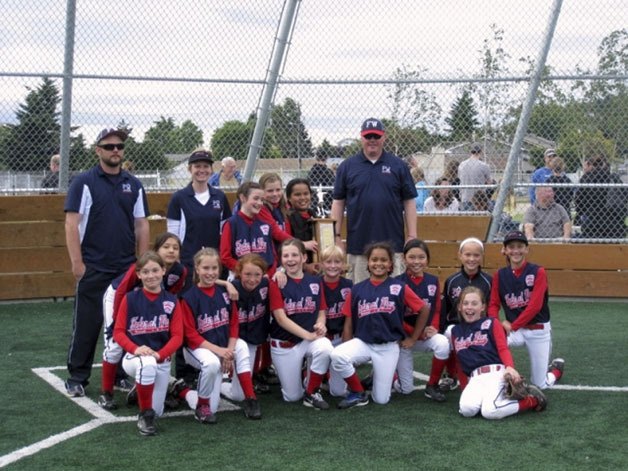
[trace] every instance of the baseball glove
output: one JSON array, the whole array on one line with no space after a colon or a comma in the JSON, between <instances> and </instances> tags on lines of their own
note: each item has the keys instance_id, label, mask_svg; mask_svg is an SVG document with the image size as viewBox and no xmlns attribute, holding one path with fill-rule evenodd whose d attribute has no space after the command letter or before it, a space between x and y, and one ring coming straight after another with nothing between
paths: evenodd
<instances>
[{"instance_id":1,"label":"baseball glove","mask_svg":"<svg viewBox=\"0 0 628 471\"><path fill-rule=\"evenodd\" d=\"M517 400L521 400L529 395L527 384L524 378L520 377L517 381L512 375L508 374L503 375L506 382L506 388L505 395L508 399Z\"/></svg>"}]
</instances>

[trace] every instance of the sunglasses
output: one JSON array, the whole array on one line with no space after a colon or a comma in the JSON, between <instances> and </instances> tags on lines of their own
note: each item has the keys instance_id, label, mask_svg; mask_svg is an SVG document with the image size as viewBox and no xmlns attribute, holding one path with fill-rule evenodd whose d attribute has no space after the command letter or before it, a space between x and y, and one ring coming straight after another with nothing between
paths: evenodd
<instances>
[{"instance_id":1,"label":"sunglasses","mask_svg":"<svg viewBox=\"0 0 628 471\"><path fill-rule=\"evenodd\" d=\"M110 144L98 145L97 147L101 148L107 151L112 151L115 149L120 150L124 150L126 144L122 143L118 143L120 144Z\"/></svg>"},{"instance_id":2,"label":"sunglasses","mask_svg":"<svg viewBox=\"0 0 628 471\"><path fill-rule=\"evenodd\" d=\"M365 140L379 140L382 136L378 134L367 134L363 136Z\"/></svg>"}]
</instances>

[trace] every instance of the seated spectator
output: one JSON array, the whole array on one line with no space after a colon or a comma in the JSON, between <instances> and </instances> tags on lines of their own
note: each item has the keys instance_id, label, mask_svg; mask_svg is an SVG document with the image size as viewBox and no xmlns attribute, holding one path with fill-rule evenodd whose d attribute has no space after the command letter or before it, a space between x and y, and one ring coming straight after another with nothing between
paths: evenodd
<instances>
[{"instance_id":1,"label":"seated spectator","mask_svg":"<svg viewBox=\"0 0 628 471\"><path fill-rule=\"evenodd\" d=\"M422 168L417 166L411 169L411 174L417 190L417 197L415 198L416 204L416 209L417 213L423 213L424 204L426 200L429 196L429 190L425 189L426 183L424 175Z\"/></svg>"},{"instance_id":2,"label":"seated spectator","mask_svg":"<svg viewBox=\"0 0 628 471\"><path fill-rule=\"evenodd\" d=\"M240 185L242 181L242 177L240 173L237 169L237 165L235 160L233 157L227 156L221 160L222 169L218 172L213 174L210 178L209 183L212 187L218 187L222 189L228 189L235 191Z\"/></svg>"},{"instance_id":3,"label":"seated spectator","mask_svg":"<svg viewBox=\"0 0 628 471\"><path fill-rule=\"evenodd\" d=\"M58 193L59 187L60 154L56 154L51 157L49 165L50 173L45 176L41 184L41 188L49 189L40 193L45 194Z\"/></svg>"},{"instance_id":4,"label":"seated spectator","mask_svg":"<svg viewBox=\"0 0 628 471\"><path fill-rule=\"evenodd\" d=\"M552 187L537 187L535 191L535 203L528 208L524 216L524 231L528 239L545 239L558 238L571 239L571 223L570 218L565 209L554 201L554 193Z\"/></svg>"},{"instance_id":5,"label":"seated spectator","mask_svg":"<svg viewBox=\"0 0 628 471\"><path fill-rule=\"evenodd\" d=\"M472 206L471 209L472 211L487 212L492 212L495 205L493 200L489 198L488 193L484 190L477 190L473 195L471 202Z\"/></svg>"},{"instance_id":6,"label":"seated spectator","mask_svg":"<svg viewBox=\"0 0 628 471\"><path fill-rule=\"evenodd\" d=\"M559 157L554 157L549 163L549 168L553 171L546 181L548 183L553 183L568 184L573 183L569 177L565 173L565 167L564 160ZM553 187L555 202L564 207L568 214L570 213L574 190L573 188L565 187Z\"/></svg>"},{"instance_id":7,"label":"seated spectator","mask_svg":"<svg viewBox=\"0 0 628 471\"><path fill-rule=\"evenodd\" d=\"M453 195L452 191L448 188L432 190L430 198L429 196L424 204L424 213L445 213L458 212L459 208L459 202ZM439 177L435 183L438 186L447 186L451 185L450 181L444 177Z\"/></svg>"},{"instance_id":8,"label":"seated spectator","mask_svg":"<svg viewBox=\"0 0 628 471\"><path fill-rule=\"evenodd\" d=\"M456 160L451 160L446 164L443 176L447 178L450 181L451 185L458 186L460 185L460 179L458 176L458 170L460 165L460 161ZM452 193L455 199L460 200L460 189L451 189Z\"/></svg>"}]
</instances>

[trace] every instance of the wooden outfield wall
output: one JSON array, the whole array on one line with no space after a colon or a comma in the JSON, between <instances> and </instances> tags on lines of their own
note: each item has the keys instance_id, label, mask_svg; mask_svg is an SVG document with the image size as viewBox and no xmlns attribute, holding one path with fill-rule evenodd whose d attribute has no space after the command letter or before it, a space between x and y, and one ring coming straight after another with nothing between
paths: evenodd
<instances>
[{"instance_id":1,"label":"wooden outfield wall","mask_svg":"<svg viewBox=\"0 0 628 471\"><path fill-rule=\"evenodd\" d=\"M65 195L37 195L33 196L0 196L0 300L12 300L65 297L73 296L75 283L72 275L65 245L63 204ZM628 245L624 244L530 244L530 260L547 268L551 296L628 298ZM431 254L430 272L440 277L441 281L459 268L457 254L459 241L472 235L485 240L490 222L489 216L447 215L418 215L418 236L429 243ZM164 218L150 220L151 239L166 229L165 214L170 193L152 193L148 195L151 213ZM500 252L501 244L491 243L486 245L484 269L491 273L504 264L504 259ZM228 194L232 203L235 195Z\"/></svg>"}]
</instances>

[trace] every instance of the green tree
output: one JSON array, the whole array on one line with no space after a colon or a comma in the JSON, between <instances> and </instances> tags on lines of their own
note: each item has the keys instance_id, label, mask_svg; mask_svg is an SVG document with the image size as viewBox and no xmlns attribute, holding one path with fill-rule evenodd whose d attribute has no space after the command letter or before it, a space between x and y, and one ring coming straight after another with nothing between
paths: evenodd
<instances>
[{"instance_id":1,"label":"green tree","mask_svg":"<svg viewBox=\"0 0 628 471\"><path fill-rule=\"evenodd\" d=\"M326 158L335 157L338 152L338 148L330 143L327 139L324 139L320 145L316 150L316 156L323 156Z\"/></svg>"},{"instance_id":2,"label":"green tree","mask_svg":"<svg viewBox=\"0 0 628 471\"><path fill-rule=\"evenodd\" d=\"M211 148L215 159L219 160L227 156L231 156L237 160L247 159L249 144L251 135L250 126L238 120L233 120L226 122L213 133L211 140Z\"/></svg>"},{"instance_id":3,"label":"green tree","mask_svg":"<svg viewBox=\"0 0 628 471\"><path fill-rule=\"evenodd\" d=\"M404 127L399 126L397 123L384 119L383 122L386 128L386 136L385 150L389 151L399 156L405 157L420 152L429 152L432 146L435 142L435 137L422 127L418 128Z\"/></svg>"},{"instance_id":4,"label":"green tree","mask_svg":"<svg viewBox=\"0 0 628 471\"><path fill-rule=\"evenodd\" d=\"M464 88L462 93L452 106L450 116L444 119L449 128L448 136L451 141L457 142L474 140L472 139L478 129L479 121L477 117L477 113L474 102L469 89Z\"/></svg>"},{"instance_id":5,"label":"green tree","mask_svg":"<svg viewBox=\"0 0 628 471\"><path fill-rule=\"evenodd\" d=\"M281 151L283 157L290 158L308 158L313 156L313 146L305 126L302 121L301 107L293 98L286 98L282 105L277 105L273 107L271 114L271 129L273 133L275 144Z\"/></svg>"},{"instance_id":6,"label":"green tree","mask_svg":"<svg viewBox=\"0 0 628 471\"><path fill-rule=\"evenodd\" d=\"M190 152L203 145L203 134L200 128L190 120L186 120L177 128L173 131L173 139L176 144L178 153L183 153Z\"/></svg>"},{"instance_id":7,"label":"green tree","mask_svg":"<svg viewBox=\"0 0 628 471\"><path fill-rule=\"evenodd\" d=\"M70 157L69 170L75 172L85 170L93 166L96 162L96 157L94 149L87 146L83 134L79 134L78 136L71 138L70 151Z\"/></svg>"},{"instance_id":8,"label":"green tree","mask_svg":"<svg viewBox=\"0 0 628 471\"><path fill-rule=\"evenodd\" d=\"M10 132L2 150L3 160L9 169L16 171L39 171L48 167L50 156L59 151L60 134L59 115L57 108L60 102L59 90L51 79L44 77L41 84L34 89L27 87L28 93L24 103L19 105L19 109L16 113L17 123L8 125Z\"/></svg>"}]
</instances>

